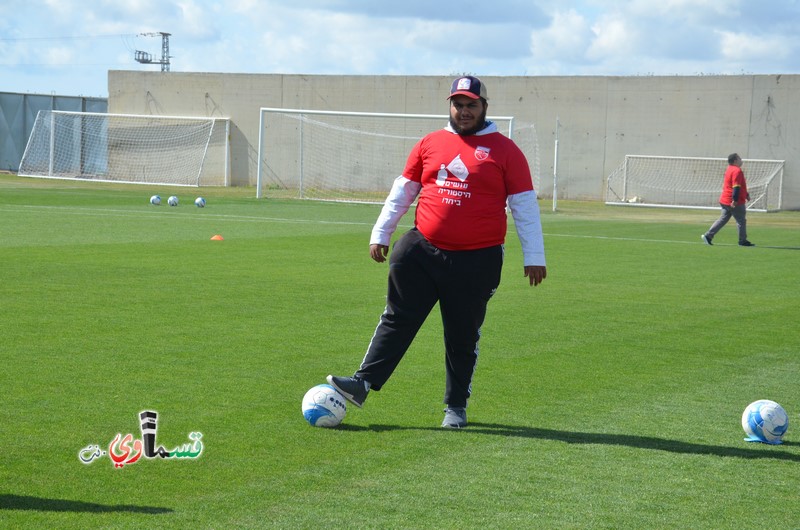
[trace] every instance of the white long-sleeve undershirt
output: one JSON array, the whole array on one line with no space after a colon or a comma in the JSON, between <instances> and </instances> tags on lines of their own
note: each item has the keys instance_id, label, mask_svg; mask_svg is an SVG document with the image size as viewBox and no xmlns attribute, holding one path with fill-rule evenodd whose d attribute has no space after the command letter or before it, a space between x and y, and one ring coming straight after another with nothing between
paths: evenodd
<instances>
[{"instance_id":1,"label":"white long-sleeve undershirt","mask_svg":"<svg viewBox=\"0 0 800 530\"><path fill-rule=\"evenodd\" d=\"M508 201L517 234L522 247L524 262L524 266L545 266L545 256L542 229L536 192L531 190L522 193L510 195ZM410 180L402 176L398 176L395 180L378 218L373 228L370 239L370 244L376 244L388 246L401 218L405 215L421 190L421 184Z\"/></svg>"}]
</instances>

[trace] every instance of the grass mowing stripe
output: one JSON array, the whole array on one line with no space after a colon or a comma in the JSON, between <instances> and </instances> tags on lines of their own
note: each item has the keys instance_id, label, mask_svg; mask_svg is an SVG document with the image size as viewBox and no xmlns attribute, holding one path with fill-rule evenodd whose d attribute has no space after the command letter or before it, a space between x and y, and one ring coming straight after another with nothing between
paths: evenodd
<instances>
[{"instance_id":1,"label":"grass mowing stripe","mask_svg":"<svg viewBox=\"0 0 800 530\"><path fill-rule=\"evenodd\" d=\"M79 208L63 206L26 206L21 208L0 208L0 211L23 212L35 209L41 209L56 210L60 213L91 216L103 216L111 213L115 217L140 217L154 215L168 216L172 219L205 220L217 220L222 219L236 221L253 221L299 223L355 225L360 226L371 226L375 223L361 222L333 221L320 219L283 218L206 213L201 216L190 217L191 214L182 213L178 214L160 211L134 212L127 210L120 210L104 208Z\"/></svg>"}]
</instances>

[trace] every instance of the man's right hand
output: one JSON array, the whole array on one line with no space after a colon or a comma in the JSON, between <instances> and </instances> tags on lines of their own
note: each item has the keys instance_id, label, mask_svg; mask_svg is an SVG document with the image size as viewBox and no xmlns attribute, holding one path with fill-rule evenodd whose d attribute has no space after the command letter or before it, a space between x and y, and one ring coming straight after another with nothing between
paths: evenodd
<instances>
[{"instance_id":1,"label":"man's right hand","mask_svg":"<svg viewBox=\"0 0 800 530\"><path fill-rule=\"evenodd\" d=\"M370 255L373 260L379 263L385 262L388 255L389 246L385 245L375 244L370 244Z\"/></svg>"}]
</instances>

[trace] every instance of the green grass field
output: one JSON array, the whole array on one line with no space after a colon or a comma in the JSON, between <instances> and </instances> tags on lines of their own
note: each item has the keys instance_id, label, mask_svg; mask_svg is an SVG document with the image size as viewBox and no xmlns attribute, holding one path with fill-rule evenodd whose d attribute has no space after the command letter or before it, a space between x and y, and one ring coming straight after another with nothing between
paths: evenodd
<instances>
[{"instance_id":1,"label":"green grass field","mask_svg":"<svg viewBox=\"0 0 800 530\"><path fill-rule=\"evenodd\" d=\"M34 180L0 175L0 327L0 528L709 528L800 528L800 393L800 213L749 214L750 238L758 247L738 248L733 220L708 248L699 239L717 212L614 208L595 203L560 203L557 214L542 202L548 269L546 283L531 289L522 275L520 247L511 227L502 284L489 308L469 412L470 427L460 432L440 429L444 375L440 318L434 312L390 382L360 409L352 407L340 429L317 429L305 424L299 408L303 393L330 373L351 374L360 361L383 308L387 268L368 259L367 240L379 206L251 199L251 190L201 190L209 205L201 210L191 204L198 191ZM158 411L158 443L169 449L190 442L189 433L202 432L203 451L197 458L145 459L116 469L108 454L84 465L78 453L92 443L106 450L118 433L140 438L138 412ZM789 413L791 425L783 446L744 443L740 421L745 405L762 397L780 402ZM151 193L180 196L178 208L148 205Z\"/></svg>"}]
</instances>

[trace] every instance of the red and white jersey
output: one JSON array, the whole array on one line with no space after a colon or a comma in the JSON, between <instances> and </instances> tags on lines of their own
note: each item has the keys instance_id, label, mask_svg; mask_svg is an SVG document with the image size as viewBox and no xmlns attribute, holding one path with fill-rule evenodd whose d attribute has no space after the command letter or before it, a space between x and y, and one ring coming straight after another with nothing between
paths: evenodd
<instances>
[{"instance_id":1,"label":"red and white jersey","mask_svg":"<svg viewBox=\"0 0 800 530\"><path fill-rule=\"evenodd\" d=\"M403 174L397 178L373 230L370 243L387 245L400 219L418 196L415 225L425 238L437 247L446 250L472 250L504 244L507 227L506 206L510 207L523 249L525 265L544 265L544 249L538 206L527 160L519 148L508 138L498 132L495 124L490 122L487 127L474 135L461 136L450 127L428 134L415 145L408 158Z\"/></svg>"},{"instance_id":2,"label":"red and white jersey","mask_svg":"<svg viewBox=\"0 0 800 530\"><path fill-rule=\"evenodd\" d=\"M427 135L415 145L410 154L402 176L411 181L421 183L421 189L416 210L415 224L421 233L434 245L445 250L471 250L498 245L504 243L507 227L505 210L508 196L534 189L528 164L520 149L509 139L497 131L496 126L491 125L475 135L462 136L449 129L440 130Z\"/></svg>"}]
</instances>

